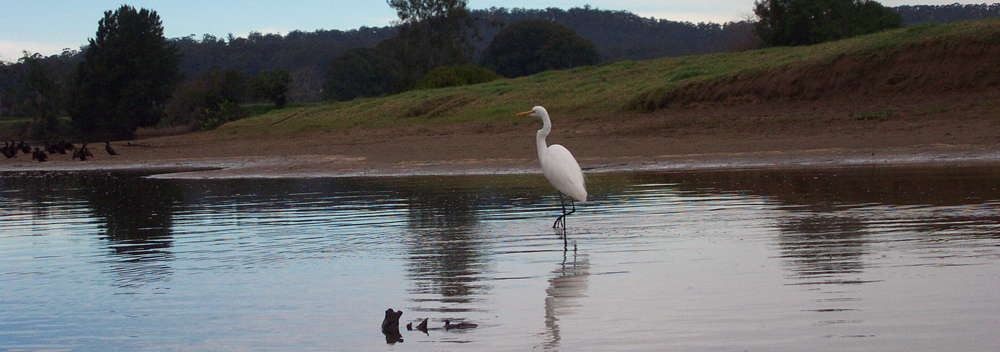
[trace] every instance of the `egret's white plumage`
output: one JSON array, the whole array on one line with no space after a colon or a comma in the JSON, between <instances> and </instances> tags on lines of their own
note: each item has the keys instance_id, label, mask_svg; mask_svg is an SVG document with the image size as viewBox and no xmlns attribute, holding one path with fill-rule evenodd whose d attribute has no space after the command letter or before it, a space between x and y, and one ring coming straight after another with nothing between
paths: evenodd
<instances>
[{"instance_id":1,"label":"egret's white plumage","mask_svg":"<svg viewBox=\"0 0 1000 352\"><path fill-rule=\"evenodd\" d=\"M572 154L567 148L557 144L547 145L546 138L551 131L551 121L545 107L535 106L531 111L519 113L518 116L533 116L541 119L543 126L536 134L536 140L538 156L544 175L553 186L562 193L580 202L585 202L587 198L587 193L581 168ZM567 215L564 208L564 215L557 219L557 223Z\"/></svg>"},{"instance_id":2,"label":"egret's white plumage","mask_svg":"<svg viewBox=\"0 0 1000 352\"><path fill-rule=\"evenodd\" d=\"M578 201L585 202L587 198L587 193L581 169L577 162L569 150L561 145L555 144L545 148L544 152L539 152L540 160L544 174L548 180L557 190ZM544 137L540 137L543 142L544 144Z\"/></svg>"}]
</instances>

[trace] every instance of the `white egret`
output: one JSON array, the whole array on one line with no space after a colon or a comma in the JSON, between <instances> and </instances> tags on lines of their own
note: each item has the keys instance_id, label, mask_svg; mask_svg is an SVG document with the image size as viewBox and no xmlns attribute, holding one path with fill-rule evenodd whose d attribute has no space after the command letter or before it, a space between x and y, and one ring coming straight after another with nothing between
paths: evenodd
<instances>
[{"instance_id":1,"label":"white egret","mask_svg":"<svg viewBox=\"0 0 1000 352\"><path fill-rule=\"evenodd\" d=\"M536 106L530 111L520 113L516 116L533 116L541 119L543 127L537 131L536 140L538 156L544 175L547 179L560 193L560 200L562 208L562 213L553 224L553 228L561 226L564 231L566 227L565 217L575 212L575 201L586 202L587 196L583 175L580 166L570 151L559 144L547 145L546 138L551 131L551 121L545 107ZM571 210L567 213L564 194L570 197Z\"/></svg>"}]
</instances>

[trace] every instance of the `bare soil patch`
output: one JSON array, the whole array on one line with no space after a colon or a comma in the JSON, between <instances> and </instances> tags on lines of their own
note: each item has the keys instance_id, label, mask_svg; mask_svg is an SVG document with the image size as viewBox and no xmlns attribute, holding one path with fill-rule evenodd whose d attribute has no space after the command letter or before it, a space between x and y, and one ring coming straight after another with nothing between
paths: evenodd
<instances>
[{"instance_id":1,"label":"bare soil patch","mask_svg":"<svg viewBox=\"0 0 1000 352\"><path fill-rule=\"evenodd\" d=\"M721 79L694 82L669 91L654 91L643 94L630 103L633 108L647 111L693 105L727 103L736 105L777 101L826 100L836 97L856 97L910 95L938 95L946 93L1000 88L1000 46L993 40L988 39L980 41L938 42L921 42L881 52L877 51L836 57L830 62L816 62L801 64L783 69L749 72Z\"/></svg>"}]
</instances>

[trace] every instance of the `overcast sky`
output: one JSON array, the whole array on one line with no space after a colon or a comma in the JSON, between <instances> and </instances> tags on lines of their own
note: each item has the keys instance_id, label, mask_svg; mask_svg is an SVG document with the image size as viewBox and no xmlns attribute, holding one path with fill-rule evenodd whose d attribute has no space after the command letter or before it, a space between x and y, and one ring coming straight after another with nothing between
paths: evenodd
<instances>
[{"instance_id":1,"label":"overcast sky","mask_svg":"<svg viewBox=\"0 0 1000 352\"><path fill-rule=\"evenodd\" d=\"M291 30L313 31L319 29L336 29L345 30L366 26L386 26L395 18L395 14L383 0L305 0L283 1L227 0L140 0L126 2L133 6L156 10L160 14L168 38L208 33L222 37L230 33L243 37L252 30L267 33L286 33ZM60 52L64 48L77 49L93 36L104 11L116 9L124 0L0 0L0 60L13 61L20 57L22 51L40 52L47 55ZM738 20L752 15L752 0L592 0L588 1L548 0L527 1L469 0L469 6L474 9L496 7L546 8L555 7L564 9L586 5L601 9L630 11L644 17L653 17L679 21L702 22L722 22ZM944 4L957 2L954 0L883 0L883 5L890 6L909 4ZM957 1L961 3L980 3L981 1Z\"/></svg>"}]
</instances>

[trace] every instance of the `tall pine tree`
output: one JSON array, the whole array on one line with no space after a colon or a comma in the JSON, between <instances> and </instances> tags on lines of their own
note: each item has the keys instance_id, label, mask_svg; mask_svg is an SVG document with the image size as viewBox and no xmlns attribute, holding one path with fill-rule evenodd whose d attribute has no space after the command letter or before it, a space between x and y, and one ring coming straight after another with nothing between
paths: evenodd
<instances>
[{"instance_id":1,"label":"tall pine tree","mask_svg":"<svg viewBox=\"0 0 1000 352\"><path fill-rule=\"evenodd\" d=\"M73 83L73 94L69 110L75 128L83 134L94 138L117 139L133 138L136 128L155 125L164 114L164 106L178 79L178 64L180 57L175 47L164 38L161 20L155 11L144 9L137 10L130 6L124 5L114 11L106 11L99 23L95 38L89 39L89 45L84 52L84 61L78 66Z\"/></svg>"}]
</instances>

